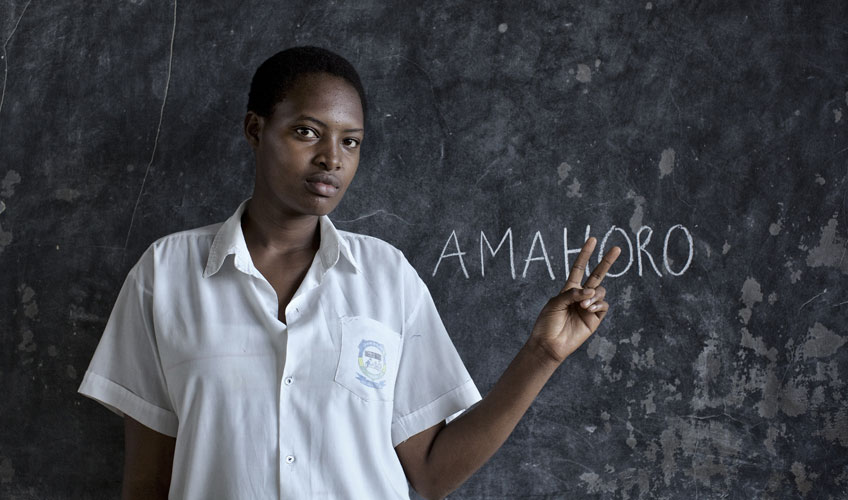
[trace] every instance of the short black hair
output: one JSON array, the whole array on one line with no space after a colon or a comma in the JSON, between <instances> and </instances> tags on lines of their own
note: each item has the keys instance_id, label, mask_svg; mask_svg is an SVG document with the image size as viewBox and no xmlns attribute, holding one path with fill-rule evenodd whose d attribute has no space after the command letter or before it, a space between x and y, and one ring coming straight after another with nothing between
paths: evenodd
<instances>
[{"instance_id":1,"label":"short black hair","mask_svg":"<svg viewBox=\"0 0 848 500\"><path fill-rule=\"evenodd\" d=\"M299 78L307 74L326 73L342 78L352 85L359 94L364 117L367 108L365 93L359 75L351 63L341 56L326 49L312 46L302 46L291 48L278 52L263 62L256 71L251 82L247 110L264 117L271 117L276 104L284 99L288 91Z\"/></svg>"}]
</instances>

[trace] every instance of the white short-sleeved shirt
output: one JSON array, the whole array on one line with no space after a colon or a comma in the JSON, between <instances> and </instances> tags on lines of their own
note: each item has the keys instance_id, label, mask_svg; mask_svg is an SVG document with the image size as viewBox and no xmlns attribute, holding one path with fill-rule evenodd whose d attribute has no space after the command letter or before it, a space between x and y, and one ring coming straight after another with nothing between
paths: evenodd
<instances>
[{"instance_id":1,"label":"white short-sleeved shirt","mask_svg":"<svg viewBox=\"0 0 848 500\"><path fill-rule=\"evenodd\" d=\"M246 201L225 223L168 235L151 245L128 275L79 391L159 432L177 437L170 497L190 499L337 498L408 498L408 485L394 447L411 436L474 404L481 397L451 342L424 283L399 250L376 238L336 230L326 216L320 219L321 245L304 279L285 311L287 325L279 321L276 291L253 265L240 224Z\"/></svg>"}]
</instances>

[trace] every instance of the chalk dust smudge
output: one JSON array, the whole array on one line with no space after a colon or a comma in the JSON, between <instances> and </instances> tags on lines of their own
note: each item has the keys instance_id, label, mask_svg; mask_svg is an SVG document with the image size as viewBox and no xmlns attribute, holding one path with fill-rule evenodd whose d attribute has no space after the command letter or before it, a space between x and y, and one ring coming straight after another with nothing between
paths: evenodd
<instances>
[{"instance_id":1,"label":"chalk dust smudge","mask_svg":"<svg viewBox=\"0 0 848 500\"><path fill-rule=\"evenodd\" d=\"M644 209L646 202L646 198L638 195L631 189L626 196L627 199L633 200L634 206L634 211L629 221L630 227L634 233L638 233L639 229L642 227L644 214Z\"/></svg>"},{"instance_id":2,"label":"chalk dust smudge","mask_svg":"<svg viewBox=\"0 0 848 500\"><path fill-rule=\"evenodd\" d=\"M558 185L565 181L571 170L573 167L566 162L562 162L557 168L557 173L559 178Z\"/></svg>"},{"instance_id":3,"label":"chalk dust smudge","mask_svg":"<svg viewBox=\"0 0 848 500\"><path fill-rule=\"evenodd\" d=\"M580 192L581 183L575 178L572 182L568 187L568 191L566 194L569 198L582 197L582 195Z\"/></svg>"},{"instance_id":4,"label":"chalk dust smudge","mask_svg":"<svg viewBox=\"0 0 848 500\"><path fill-rule=\"evenodd\" d=\"M576 78L579 82L583 83L587 83L591 82L592 77L591 73L591 69L588 65L584 64L578 64Z\"/></svg>"},{"instance_id":5,"label":"chalk dust smudge","mask_svg":"<svg viewBox=\"0 0 848 500\"><path fill-rule=\"evenodd\" d=\"M676 155L675 150L671 148L667 148L661 152L661 158L659 163L660 175L660 179L672 173L675 161L675 157Z\"/></svg>"},{"instance_id":6,"label":"chalk dust smudge","mask_svg":"<svg viewBox=\"0 0 848 500\"><path fill-rule=\"evenodd\" d=\"M8 198L13 196L15 192L16 185L20 183L22 179L20 175L17 171L13 170L9 170L6 174L0 186L2 187L2 191L0 191L0 195Z\"/></svg>"}]
</instances>

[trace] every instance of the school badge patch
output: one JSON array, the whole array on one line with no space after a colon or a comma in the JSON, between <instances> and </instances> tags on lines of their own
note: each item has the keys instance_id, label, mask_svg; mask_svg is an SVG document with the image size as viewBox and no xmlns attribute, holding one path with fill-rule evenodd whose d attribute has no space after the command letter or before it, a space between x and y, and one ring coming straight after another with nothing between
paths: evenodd
<instances>
[{"instance_id":1,"label":"school badge patch","mask_svg":"<svg viewBox=\"0 0 848 500\"><path fill-rule=\"evenodd\" d=\"M356 376L359 381L364 385L378 389L384 387L386 383L384 379L387 369L385 357L385 349L383 345L373 340L362 340L359 345L358 361L360 372Z\"/></svg>"}]
</instances>

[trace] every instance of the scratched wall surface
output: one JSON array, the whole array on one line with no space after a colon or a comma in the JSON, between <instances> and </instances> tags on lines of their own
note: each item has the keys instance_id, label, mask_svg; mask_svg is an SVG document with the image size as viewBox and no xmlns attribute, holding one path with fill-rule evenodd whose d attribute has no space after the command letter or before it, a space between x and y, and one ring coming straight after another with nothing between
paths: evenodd
<instances>
[{"instance_id":1,"label":"scratched wall surface","mask_svg":"<svg viewBox=\"0 0 848 500\"><path fill-rule=\"evenodd\" d=\"M607 282L612 310L600 331L560 368L501 451L451 498L845 498L848 493L848 55L848 2L696 2L648 1L566 2L393 2L186 2L146 1L54 2L6 0L0 5L0 277L0 498L115 498L120 486L122 439L121 419L75 393L128 269L152 240L173 231L224 220L252 190L252 159L240 129L253 68L276 50L295 44L323 45L345 54L361 71L372 105L359 174L333 218L341 228L380 236L403 250L431 289L455 343L482 392L490 388L527 336L538 310L564 281L566 262L587 232L625 250Z\"/></svg>"}]
</instances>

